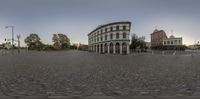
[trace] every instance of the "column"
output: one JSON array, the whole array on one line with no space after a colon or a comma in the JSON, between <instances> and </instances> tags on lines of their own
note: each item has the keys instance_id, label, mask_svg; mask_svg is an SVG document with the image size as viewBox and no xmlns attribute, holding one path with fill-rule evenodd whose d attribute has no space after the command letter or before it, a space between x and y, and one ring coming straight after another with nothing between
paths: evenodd
<instances>
[{"instance_id":1,"label":"column","mask_svg":"<svg viewBox=\"0 0 200 99\"><path fill-rule=\"evenodd\" d=\"M120 44L120 54L122 54L122 41Z\"/></svg>"},{"instance_id":2,"label":"column","mask_svg":"<svg viewBox=\"0 0 200 99\"><path fill-rule=\"evenodd\" d=\"M96 44L95 52L97 52L97 46Z\"/></svg>"},{"instance_id":3,"label":"column","mask_svg":"<svg viewBox=\"0 0 200 99\"><path fill-rule=\"evenodd\" d=\"M129 44L129 43L125 44L127 45L127 51L126 51L128 55L130 53L129 49L130 51Z\"/></svg>"},{"instance_id":4,"label":"column","mask_svg":"<svg viewBox=\"0 0 200 99\"><path fill-rule=\"evenodd\" d=\"M110 51L110 44L108 42L107 47L107 52L109 55Z\"/></svg>"},{"instance_id":5,"label":"column","mask_svg":"<svg viewBox=\"0 0 200 99\"><path fill-rule=\"evenodd\" d=\"M114 42L113 44L113 54L115 54L116 53L115 44Z\"/></svg>"},{"instance_id":6,"label":"column","mask_svg":"<svg viewBox=\"0 0 200 99\"><path fill-rule=\"evenodd\" d=\"M103 44L103 53L105 53L105 44Z\"/></svg>"},{"instance_id":7,"label":"column","mask_svg":"<svg viewBox=\"0 0 200 99\"><path fill-rule=\"evenodd\" d=\"M99 44L99 53L101 53L101 44Z\"/></svg>"}]
</instances>

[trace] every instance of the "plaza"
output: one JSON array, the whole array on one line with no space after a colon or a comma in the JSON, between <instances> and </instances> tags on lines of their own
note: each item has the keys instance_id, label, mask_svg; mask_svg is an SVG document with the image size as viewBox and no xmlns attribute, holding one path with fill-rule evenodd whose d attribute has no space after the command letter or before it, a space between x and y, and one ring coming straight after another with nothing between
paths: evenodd
<instances>
[{"instance_id":1,"label":"plaza","mask_svg":"<svg viewBox=\"0 0 200 99\"><path fill-rule=\"evenodd\" d=\"M0 57L0 80L1 84L0 89L0 97L22 97L29 96L48 97L52 97L81 98L87 98L96 97L101 99L108 98L118 98L122 97L126 98L135 97L150 97L154 96L161 97L180 97L178 96L187 97L199 97L200 93L200 70L198 67L200 62L198 61L200 57L198 54L191 56L184 55L184 52L176 55L172 55L169 53L164 56L155 51L155 54L150 53L130 54L125 56L117 54L104 54L92 53L85 51L69 50L71 51L48 51L44 52L32 51L23 51L19 54L12 55L8 54Z\"/></svg>"}]
</instances>

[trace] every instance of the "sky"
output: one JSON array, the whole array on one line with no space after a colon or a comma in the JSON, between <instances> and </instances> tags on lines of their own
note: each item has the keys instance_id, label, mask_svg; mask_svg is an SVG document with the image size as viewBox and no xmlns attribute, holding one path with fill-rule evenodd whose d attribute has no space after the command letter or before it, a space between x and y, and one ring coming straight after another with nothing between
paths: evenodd
<instances>
[{"instance_id":1,"label":"sky","mask_svg":"<svg viewBox=\"0 0 200 99\"><path fill-rule=\"evenodd\" d=\"M87 34L93 30L99 25L119 21L132 21L131 34L135 33L139 36L146 36L146 41L150 41L150 35L155 28L164 30L167 34L167 36L173 35L179 37L183 37L183 43L187 45L193 44L198 41L200 41L200 33L199 29L200 23L200 0L0 0L0 43L4 42L5 38L11 38L11 29L9 28L6 29L5 26L14 26L15 39L17 34L21 34L21 41L23 46L25 46L24 39L32 33L37 33L40 37L42 42L46 44L52 44L52 38L53 34L58 33L63 33L67 35L70 39L72 43L77 43L88 44L88 39Z\"/></svg>"}]
</instances>

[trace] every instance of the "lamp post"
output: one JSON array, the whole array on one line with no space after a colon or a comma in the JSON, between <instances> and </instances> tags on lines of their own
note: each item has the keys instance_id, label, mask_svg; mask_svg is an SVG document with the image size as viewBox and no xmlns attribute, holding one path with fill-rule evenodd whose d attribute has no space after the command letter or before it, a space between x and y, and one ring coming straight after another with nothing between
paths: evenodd
<instances>
[{"instance_id":1,"label":"lamp post","mask_svg":"<svg viewBox=\"0 0 200 99\"><path fill-rule=\"evenodd\" d=\"M12 44L11 42L12 46L12 53L13 55L14 47L14 26L5 26L5 28L11 28L12 30L12 40L11 38L12 42Z\"/></svg>"}]
</instances>

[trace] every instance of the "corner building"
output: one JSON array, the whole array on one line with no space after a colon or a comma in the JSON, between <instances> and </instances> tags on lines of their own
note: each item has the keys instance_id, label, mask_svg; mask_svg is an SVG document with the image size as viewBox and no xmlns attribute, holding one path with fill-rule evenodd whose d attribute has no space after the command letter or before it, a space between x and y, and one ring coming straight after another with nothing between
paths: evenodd
<instances>
[{"instance_id":1,"label":"corner building","mask_svg":"<svg viewBox=\"0 0 200 99\"><path fill-rule=\"evenodd\" d=\"M131 22L125 21L127 22L122 21L124 22L115 22L102 25L98 26L97 28L88 34L88 41L89 49L87 50L94 52L102 53L119 54L129 54L129 46L130 40L129 35L130 37Z\"/></svg>"}]
</instances>

